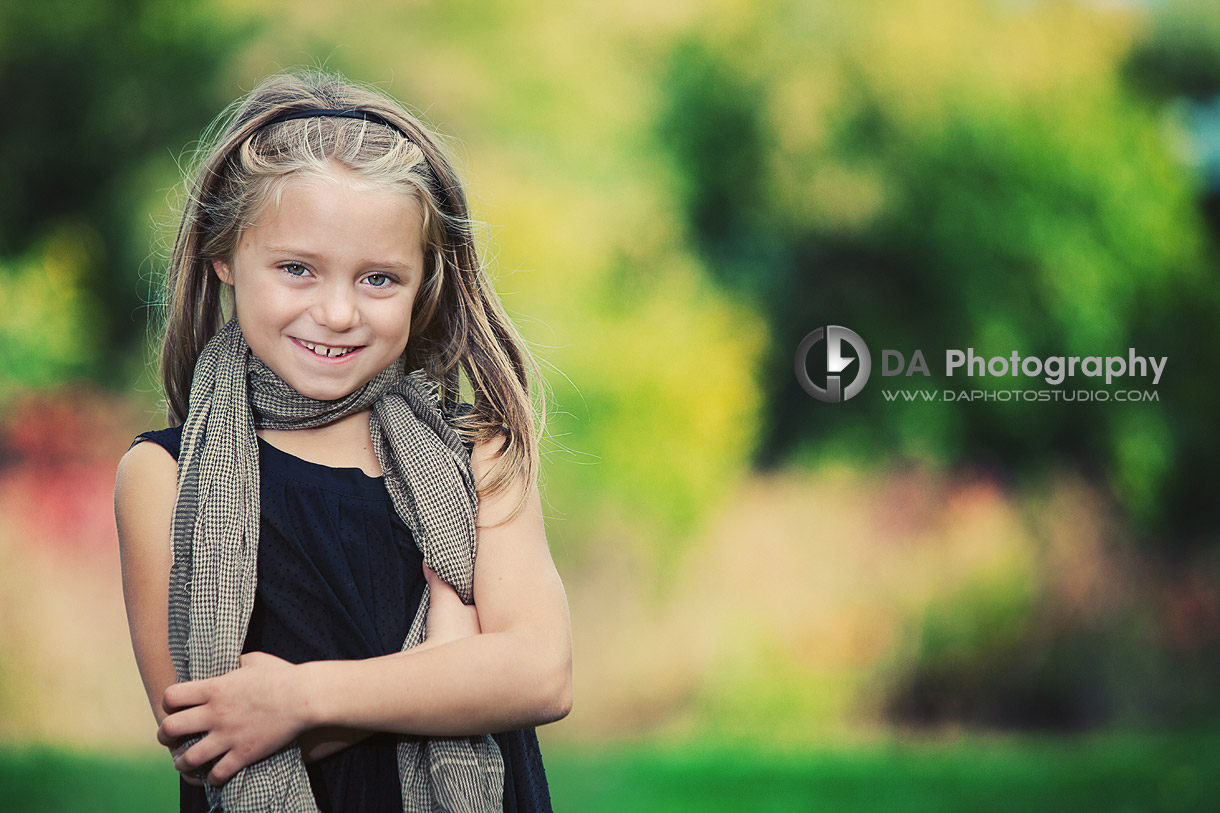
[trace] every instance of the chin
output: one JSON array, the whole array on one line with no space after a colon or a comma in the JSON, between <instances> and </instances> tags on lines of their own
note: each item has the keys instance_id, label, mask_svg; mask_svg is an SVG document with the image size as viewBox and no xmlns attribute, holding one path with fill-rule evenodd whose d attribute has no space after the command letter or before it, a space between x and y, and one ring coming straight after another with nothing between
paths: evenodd
<instances>
[{"instance_id":1,"label":"chin","mask_svg":"<svg viewBox=\"0 0 1220 813\"><path fill-rule=\"evenodd\" d=\"M341 399L367 383L367 379L362 379L351 384L338 382L294 381L288 377L283 380L301 395L317 401L333 401Z\"/></svg>"},{"instance_id":2,"label":"chin","mask_svg":"<svg viewBox=\"0 0 1220 813\"><path fill-rule=\"evenodd\" d=\"M348 388L313 388L305 390L297 390L303 395L317 401L336 401L345 397L358 389L362 384Z\"/></svg>"}]
</instances>

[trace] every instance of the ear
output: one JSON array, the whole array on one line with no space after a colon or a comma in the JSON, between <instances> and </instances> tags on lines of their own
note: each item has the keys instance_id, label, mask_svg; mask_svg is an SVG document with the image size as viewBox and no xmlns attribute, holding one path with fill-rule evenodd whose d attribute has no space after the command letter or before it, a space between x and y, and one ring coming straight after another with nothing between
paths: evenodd
<instances>
[{"instance_id":1,"label":"ear","mask_svg":"<svg viewBox=\"0 0 1220 813\"><path fill-rule=\"evenodd\" d=\"M229 264L223 260L215 259L211 261L214 272L220 281L228 285L233 285L233 279L232 270Z\"/></svg>"}]
</instances>

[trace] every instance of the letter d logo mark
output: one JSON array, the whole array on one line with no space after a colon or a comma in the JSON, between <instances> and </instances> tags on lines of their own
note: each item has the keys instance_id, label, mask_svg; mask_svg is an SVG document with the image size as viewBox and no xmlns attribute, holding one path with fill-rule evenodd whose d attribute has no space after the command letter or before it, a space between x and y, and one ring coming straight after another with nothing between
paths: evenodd
<instances>
[{"instance_id":1,"label":"letter d logo mark","mask_svg":"<svg viewBox=\"0 0 1220 813\"><path fill-rule=\"evenodd\" d=\"M846 327L831 325L824 328L819 328L808 334L799 344L795 356L795 371L798 382L806 392L819 401L830 403L836 403L850 399L859 393L867 382L871 373L871 356L867 346L860 336ZM813 347L824 339L826 343L826 388L819 387L810 377L806 365L807 356ZM844 390L840 374L858 359L859 363L855 376ZM843 355L843 342L847 343L855 352L857 358Z\"/></svg>"}]
</instances>

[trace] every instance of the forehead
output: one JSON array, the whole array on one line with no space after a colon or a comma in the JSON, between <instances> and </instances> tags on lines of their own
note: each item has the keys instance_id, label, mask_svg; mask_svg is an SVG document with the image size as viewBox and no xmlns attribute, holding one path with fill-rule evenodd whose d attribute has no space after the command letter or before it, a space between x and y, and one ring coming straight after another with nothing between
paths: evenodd
<instances>
[{"instance_id":1,"label":"forehead","mask_svg":"<svg viewBox=\"0 0 1220 813\"><path fill-rule=\"evenodd\" d=\"M416 195L407 187L371 182L340 166L326 171L286 176L277 186L276 193L270 196L261 213L241 237L243 246L251 242L306 243L313 247L353 248L363 245L385 251L409 252L422 244L422 210Z\"/></svg>"},{"instance_id":2,"label":"forehead","mask_svg":"<svg viewBox=\"0 0 1220 813\"><path fill-rule=\"evenodd\" d=\"M336 196L349 201L356 198L365 197L375 198L378 203L387 205L396 200L402 206L419 208L419 191L409 185L378 180L364 176L332 160L327 162L322 168L295 171L273 179L268 186L264 204L264 212L254 222L262 221L266 209L276 210L281 207L285 195L292 197L314 194Z\"/></svg>"}]
</instances>

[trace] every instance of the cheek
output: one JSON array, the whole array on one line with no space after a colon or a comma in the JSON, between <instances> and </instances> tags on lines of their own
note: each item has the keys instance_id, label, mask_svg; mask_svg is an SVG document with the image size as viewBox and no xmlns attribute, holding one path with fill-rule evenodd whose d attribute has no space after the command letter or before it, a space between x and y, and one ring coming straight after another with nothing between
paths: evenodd
<instances>
[{"instance_id":1,"label":"cheek","mask_svg":"<svg viewBox=\"0 0 1220 813\"><path fill-rule=\"evenodd\" d=\"M409 340L410 334L410 317L403 319L397 319L389 331L391 335L395 336L397 342L405 346Z\"/></svg>"},{"instance_id":2,"label":"cheek","mask_svg":"<svg viewBox=\"0 0 1220 813\"><path fill-rule=\"evenodd\" d=\"M411 316L409 310L404 314L400 308L387 310L374 316L377 333L387 341L405 346L409 339L411 326Z\"/></svg>"},{"instance_id":3,"label":"cheek","mask_svg":"<svg viewBox=\"0 0 1220 813\"><path fill-rule=\"evenodd\" d=\"M234 303L238 317L244 332L266 333L278 331L299 317L301 309L291 298L274 295L273 291L260 289L256 286L235 289Z\"/></svg>"}]
</instances>

